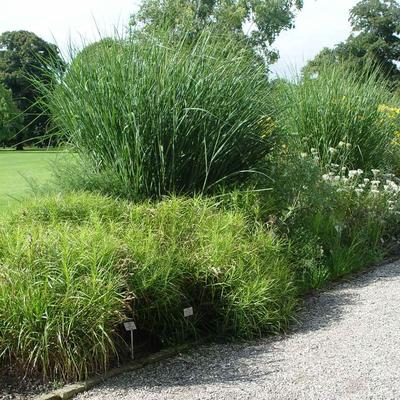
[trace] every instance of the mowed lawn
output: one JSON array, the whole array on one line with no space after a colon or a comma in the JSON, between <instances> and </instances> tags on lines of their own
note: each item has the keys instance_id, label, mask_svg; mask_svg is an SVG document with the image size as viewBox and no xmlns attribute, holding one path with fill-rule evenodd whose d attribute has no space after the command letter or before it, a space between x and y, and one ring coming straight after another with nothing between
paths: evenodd
<instances>
[{"instance_id":1,"label":"mowed lawn","mask_svg":"<svg viewBox=\"0 0 400 400\"><path fill-rule=\"evenodd\" d=\"M50 177L51 173L50 169L51 163L61 154L55 151L6 151L0 151L0 211L4 211L5 208L19 199L29 194L30 186L28 182L34 182L38 184L45 183Z\"/></svg>"}]
</instances>

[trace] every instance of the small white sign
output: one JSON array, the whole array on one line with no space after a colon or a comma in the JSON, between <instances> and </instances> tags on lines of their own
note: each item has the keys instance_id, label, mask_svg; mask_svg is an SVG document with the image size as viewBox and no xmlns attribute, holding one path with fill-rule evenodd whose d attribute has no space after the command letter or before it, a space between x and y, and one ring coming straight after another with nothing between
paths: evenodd
<instances>
[{"instance_id":1,"label":"small white sign","mask_svg":"<svg viewBox=\"0 0 400 400\"><path fill-rule=\"evenodd\" d=\"M187 309L186 307L183 311L184 315L185 318L193 315L193 307L189 307Z\"/></svg>"},{"instance_id":2,"label":"small white sign","mask_svg":"<svg viewBox=\"0 0 400 400\"><path fill-rule=\"evenodd\" d=\"M134 321L128 321L124 323L125 330L128 331L132 331L137 329L136 325Z\"/></svg>"}]
</instances>

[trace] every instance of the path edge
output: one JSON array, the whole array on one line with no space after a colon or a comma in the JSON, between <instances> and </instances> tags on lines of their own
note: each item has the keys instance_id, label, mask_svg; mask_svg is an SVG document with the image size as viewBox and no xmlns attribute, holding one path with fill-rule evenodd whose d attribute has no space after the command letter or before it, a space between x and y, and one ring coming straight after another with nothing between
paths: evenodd
<instances>
[{"instance_id":1,"label":"path edge","mask_svg":"<svg viewBox=\"0 0 400 400\"><path fill-rule=\"evenodd\" d=\"M158 352L137 360L112 369L100 375L89 378L87 380L66 385L59 389L33 397L31 400L67 400L72 398L79 394L89 390L111 378L122 374L140 369L148 365L157 363L163 360L171 358L179 354L205 342L207 340L199 340L197 341L188 343L164 349ZM368 267L352 273L347 276L332 282L322 290L310 294L306 297L315 297L322 293L333 289L347 280L351 280L361 275L367 274L383 265L390 264L400 259L399 254L387 257L383 260L373 263Z\"/></svg>"},{"instance_id":2,"label":"path edge","mask_svg":"<svg viewBox=\"0 0 400 400\"><path fill-rule=\"evenodd\" d=\"M184 351L186 351L194 346L199 344L199 342L189 343L165 349L158 352L137 360L112 369L100 375L89 378L86 380L66 385L59 389L33 397L32 400L64 400L71 399L77 395L93 388L111 378L122 374L140 369L148 365L157 363L163 360L174 357Z\"/></svg>"}]
</instances>

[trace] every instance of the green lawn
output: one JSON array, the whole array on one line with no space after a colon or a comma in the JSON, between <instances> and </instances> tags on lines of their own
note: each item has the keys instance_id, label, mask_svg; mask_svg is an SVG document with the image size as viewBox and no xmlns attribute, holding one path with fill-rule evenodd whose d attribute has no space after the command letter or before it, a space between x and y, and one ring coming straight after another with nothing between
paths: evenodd
<instances>
[{"instance_id":1,"label":"green lawn","mask_svg":"<svg viewBox=\"0 0 400 400\"><path fill-rule=\"evenodd\" d=\"M39 184L45 183L50 178L50 164L61 154L54 151L6 151L0 151L0 211L6 207L25 195L29 194L30 187L28 181L33 181Z\"/></svg>"}]
</instances>

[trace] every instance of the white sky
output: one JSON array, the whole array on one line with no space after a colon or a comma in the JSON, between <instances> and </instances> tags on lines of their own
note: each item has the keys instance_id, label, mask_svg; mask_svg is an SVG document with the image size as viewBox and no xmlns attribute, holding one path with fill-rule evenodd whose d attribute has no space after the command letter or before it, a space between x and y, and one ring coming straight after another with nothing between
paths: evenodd
<instances>
[{"instance_id":1,"label":"white sky","mask_svg":"<svg viewBox=\"0 0 400 400\"><path fill-rule=\"evenodd\" d=\"M122 28L127 22L130 14L138 8L139 0L65 0L61 1L53 0L0 0L3 4L0 15L0 32L11 30L29 30L46 40L54 42L62 49L66 49L70 40L80 43L80 37L84 37L86 42L98 39L97 26L104 36L113 32L114 27ZM329 47L345 39L350 34L350 26L348 22L349 9L355 5L358 0L305 0L305 6L296 19L296 28L290 31L283 32L275 43L275 47L280 51L281 58L278 63L274 65L273 70L280 75L290 74L293 69L299 69L306 61L314 56L325 46Z\"/></svg>"},{"instance_id":2,"label":"white sky","mask_svg":"<svg viewBox=\"0 0 400 400\"><path fill-rule=\"evenodd\" d=\"M12 30L26 30L31 31L47 41L54 42L62 49L66 50L70 41L80 46L83 37L86 43L99 39L98 29L102 36L113 33L115 27L121 30L123 26L127 25L130 15L136 10L140 0L14 0L0 0L0 5L3 1L6 5L2 7L0 14L0 32Z\"/></svg>"},{"instance_id":3,"label":"white sky","mask_svg":"<svg viewBox=\"0 0 400 400\"><path fill-rule=\"evenodd\" d=\"M280 59L271 69L279 75L290 75L294 70L299 69L310 59L311 59L324 47L330 47L347 38L351 30L350 24L348 21L350 9L360 0L305 0L304 8L297 16L295 22L295 29L287 31L281 33L275 44L280 53Z\"/></svg>"}]
</instances>

